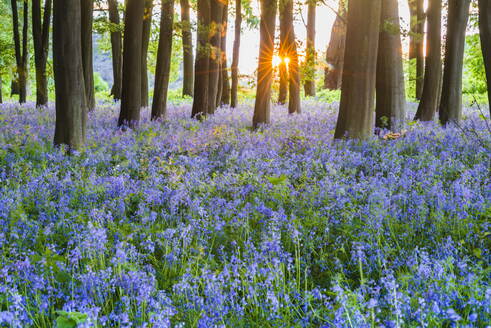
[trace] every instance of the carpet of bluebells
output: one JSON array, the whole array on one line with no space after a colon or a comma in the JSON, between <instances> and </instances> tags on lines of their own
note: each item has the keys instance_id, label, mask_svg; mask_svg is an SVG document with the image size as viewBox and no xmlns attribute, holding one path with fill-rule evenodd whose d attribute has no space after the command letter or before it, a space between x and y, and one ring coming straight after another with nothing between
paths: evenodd
<instances>
[{"instance_id":1,"label":"carpet of bluebells","mask_svg":"<svg viewBox=\"0 0 491 328\"><path fill-rule=\"evenodd\" d=\"M288 116L284 107L274 107L271 126L251 131L252 106L246 104L236 110L222 109L203 123L190 119L190 104L170 106L166 122L149 122L147 111L138 129L124 131L116 129L117 108L107 105L90 114L86 149L69 157L53 146L54 108L38 110L31 105L0 104L0 327L370 327L489 327L491 323L491 136L482 115L470 108L462 125L444 129L435 124L408 123L406 135L394 141L375 136L366 142L333 141L337 106L306 101L301 116Z\"/></svg>"}]
</instances>

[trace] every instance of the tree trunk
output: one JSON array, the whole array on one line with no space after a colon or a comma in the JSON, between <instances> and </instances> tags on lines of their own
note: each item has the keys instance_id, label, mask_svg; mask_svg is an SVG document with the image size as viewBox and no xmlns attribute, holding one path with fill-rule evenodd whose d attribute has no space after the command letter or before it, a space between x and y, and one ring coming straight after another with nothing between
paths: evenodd
<instances>
[{"instance_id":1,"label":"tree trunk","mask_svg":"<svg viewBox=\"0 0 491 328\"><path fill-rule=\"evenodd\" d=\"M373 117L375 88L379 33L382 0L349 0L348 19L342 89L339 114L335 134L336 139L347 137L357 139L364 139L370 137L373 132Z\"/></svg>"},{"instance_id":2,"label":"tree trunk","mask_svg":"<svg viewBox=\"0 0 491 328\"><path fill-rule=\"evenodd\" d=\"M81 9L82 29L81 33L82 51L82 58L84 73L86 100L89 111L92 111L95 107L94 73L93 66L93 42L92 38L93 16L93 10L94 0L81 0Z\"/></svg>"},{"instance_id":3,"label":"tree trunk","mask_svg":"<svg viewBox=\"0 0 491 328\"><path fill-rule=\"evenodd\" d=\"M415 120L427 121L432 121L438 108L439 96L439 85L441 77L442 66L441 59L441 30L442 4L441 0L429 0L427 16L428 22L427 47L427 55L423 91L421 99L415 118Z\"/></svg>"},{"instance_id":4,"label":"tree trunk","mask_svg":"<svg viewBox=\"0 0 491 328\"><path fill-rule=\"evenodd\" d=\"M28 60L28 2L23 0L23 19L22 42L21 46L21 38L19 32L19 22L18 15L17 0L11 0L13 24L14 42L14 47L16 62L16 77L15 82L13 82L12 94L19 94L19 103L23 104L26 102L27 94L27 90L28 70L27 68Z\"/></svg>"},{"instance_id":5,"label":"tree trunk","mask_svg":"<svg viewBox=\"0 0 491 328\"><path fill-rule=\"evenodd\" d=\"M11 84L11 96L16 94L20 95L19 88L19 71L21 70L22 60L20 39L19 28L18 11L17 4L17 0L11 0L11 4L13 25L14 53L16 62L16 69L14 78Z\"/></svg>"},{"instance_id":6,"label":"tree trunk","mask_svg":"<svg viewBox=\"0 0 491 328\"><path fill-rule=\"evenodd\" d=\"M257 81L257 86L255 104L253 119L253 127L256 128L261 124L266 124L270 123L271 97L271 88L273 80L272 60L274 50L275 26L277 7L277 0L261 0L260 3L261 7L260 28L260 40L258 66Z\"/></svg>"},{"instance_id":7,"label":"tree trunk","mask_svg":"<svg viewBox=\"0 0 491 328\"><path fill-rule=\"evenodd\" d=\"M165 119L167 110L167 97L170 73L172 48L173 25L174 11L174 0L162 0L159 42L155 75L155 83L152 107L152 119Z\"/></svg>"},{"instance_id":8,"label":"tree trunk","mask_svg":"<svg viewBox=\"0 0 491 328\"><path fill-rule=\"evenodd\" d=\"M228 0L227 3L224 7L224 11L222 23L222 28L221 49L222 53L221 70L221 83L222 81L221 90L221 94L219 104L222 105L230 105L230 84L228 72L227 49L227 42L228 20Z\"/></svg>"},{"instance_id":9,"label":"tree trunk","mask_svg":"<svg viewBox=\"0 0 491 328\"><path fill-rule=\"evenodd\" d=\"M81 4L80 0L54 0L53 13L53 57L56 100L56 124L54 140L54 145L67 145L69 150L81 148L84 144L85 140L85 129L87 117L84 76L82 58Z\"/></svg>"},{"instance_id":10,"label":"tree trunk","mask_svg":"<svg viewBox=\"0 0 491 328\"><path fill-rule=\"evenodd\" d=\"M181 11L182 33L183 57L183 96L193 96L194 73L193 64L193 44L191 28L190 13L190 9L189 0L180 0Z\"/></svg>"},{"instance_id":11,"label":"tree trunk","mask_svg":"<svg viewBox=\"0 0 491 328\"><path fill-rule=\"evenodd\" d=\"M376 79L376 126L380 128L389 128L393 131L398 131L402 128L405 117L405 96L404 77L402 57L402 46L400 34L400 26L398 4L398 0L385 0L382 2L381 23L379 38L379 46Z\"/></svg>"},{"instance_id":12,"label":"tree trunk","mask_svg":"<svg viewBox=\"0 0 491 328\"><path fill-rule=\"evenodd\" d=\"M293 0L281 0L280 4L281 16L282 16L281 20L284 24L286 28L286 36L284 40L284 55L290 60L287 64L289 88L289 101L288 106L289 114L299 113L301 112L300 99L300 76L298 60L297 47L294 30L293 19Z\"/></svg>"},{"instance_id":13,"label":"tree trunk","mask_svg":"<svg viewBox=\"0 0 491 328\"><path fill-rule=\"evenodd\" d=\"M122 34L119 29L120 25L120 17L119 13L117 0L108 0L109 16L110 23L115 25L111 27L111 46L112 56L113 78L113 85L111 90L111 94L116 101L121 99L122 77Z\"/></svg>"},{"instance_id":14,"label":"tree trunk","mask_svg":"<svg viewBox=\"0 0 491 328\"><path fill-rule=\"evenodd\" d=\"M218 80L217 95L215 101L217 107L221 106L221 100L223 88L223 83L224 83L223 79L224 61L225 52L223 48L224 44L226 41L225 37L226 35L226 30L224 30L225 25L226 27L227 20L228 0L223 1L221 0L223 5L222 8L222 18L219 29L220 37L220 44L218 54L218 66L219 64L218 73ZM226 70L226 65L225 68Z\"/></svg>"},{"instance_id":15,"label":"tree trunk","mask_svg":"<svg viewBox=\"0 0 491 328\"><path fill-rule=\"evenodd\" d=\"M198 6L197 17L198 21L197 46L195 64L194 95L192 111L192 117L195 118L202 119L206 116L208 107L209 70L210 54L209 44L210 40L210 31L209 33L211 18L211 0L198 0Z\"/></svg>"},{"instance_id":16,"label":"tree trunk","mask_svg":"<svg viewBox=\"0 0 491 328\"><path fill-rule=\"evenodd\" d=\"M144 18L143 25L142 35L142 39L141 72L141 94L142 102L141 106L146 108L149 104L148 75L148 51L150 39L152 19L153 4L153 0L145 0Z\"/></svg>"},{"instance_id":17,"label":"tree trunk","mask_svg":"<svg viewBox=\"0 0 491 328\"><path fill-rule=\"evenodd\" d=\"M490 114L491 116L491 0L478 0L479 10L479 24L481 43L482 51L483 55L486 74L488 93L488 101Z\"/></svg>"},{"instance_id":18,"label":"tree trunk","mask_svg":"<svg viewBox=\"0 0 491 328\"><path fill-rule=\"evenodd\" d=\"M339 0L339 5L338 14L332 28L331 36L328 48L326 52L326 59L327 65L325 69L324 82L324 89L336 90L341 88L344 60L346 37L346 17L347 7L346 0Z\"/></svg>"},{"instance_id":19,"label":"tree trunk","mask_svg":"<svg viewBox=\"0 0 491 328\"><path fill-rule=\"evenodd\" d=\"M233 57L231 69L232 76L231 93L231 107L234 108L237 106L238 77L238 73L239 55L240 47L241 25L242 20L241 5L241 0L236 0L235 5L236 3L235 12L235 25L234 29L235 35L233 47Z\"/></svg>"},{"instance_id":20,"label":"tree trunk","mask_svg":"<svg viewBox=\"0 0 491 328\"><path fill-rule=\"evenodd\" d=\"M416 89L416 93L415 95L416 99L421 99L424 79L424 59L425 55L424 42L424 27L425 23L424 6L424 0L410 0L408 1L410 12L410 26L409 59L416 59L416 72L414 78Z\"/></svg>"},{"instance_id":21,"label":"tree trunk","mask_svg":"<svg viewBox=\"0 0 491 328\"><path fill-rule=\"evenodd\" d=\"M288 56L288 32L290 23L289 22L289 16L287 12L287 2L283 0L280 4L279 8L280 40L279 52L279 56L281 60L278 66L279 76L279 84L278 103L282 105L286 103L288 95L289 76L288 72L287 63L285 60Z\"/></svg>"},{"instance_id":22,"label":"tree trunk","mask_svg":"<svg viewBox=\"0 0 491 328\"><path fill-rule=\"evenodd\" d=\"M46 71L46 67L48 55L50 22L51 18L51 12L52 0L46 0L44 6L44 12L43 21L41 18L41 0L32 0L32 33L33 37L35 61L36 75L36 107L42 107L48 105L48 88Z\"/></svg>"},{"instance_id":23,"label":"tree trunk","mask_svg":"<svg viewBox=\"0 0 491 328\"><path fill-rule=\"evenodd\" d=\"M308 0L308 10L307 31L306 54L306 73L304 87L305 95L313 97L315 96L315 84L316 62L315 38L316 5L317 5L316 0Z\"/></svg>"},{"instance_id":24,"label":"tree trunk","mask_svg":"<svg viewBox=\"0 0 491 328\"><path fill-rule=\"evenodd\" d=\"M207 114L214 114L217 106L216 101L218 89L219 77L220 46L221 40L220 26L221 26L223 11L223 5L220 0L211 0L211 26L210 37L211 53L209 59L209 73L208 104Z\"/></svg>"},{"instance_id":25,"label":"tree trunk","mask_svg":"<svg viewBox=\"0 0 491 328\"><path fill-rule=\"evenodd\" d=\"M0 74L0 104L4 103L3 102L3 94L2 90L3 84L2 77Z\"/></svg>"},{"instance_id":26,"label":"tree trunk","mask_svg":"<svg viewBox=\"0 0 491 328\"><path fill-rule=\"evenodd\" d=\"M127 125L133 127L137 125L140 119L141 97L141 65L142 43L143 22L144 10L144 2L140 0L127 0L126 6L123 50L122 91L121 108L118 123L119 126Z\"/></svg>"},{"instance_id":27,"label":"tree trunk","mask_svg":"<svg viewBox=\"0 0 491 328\"><path fill-rule=\"evenodd\" d=\"M442 93L439 111L439 118L442 125L445 125L450 122L459 122L462 115L462 84L463 62L466 31L469 15L470 4L471 0L449 0L448 5L448 18L443 79L442 86Z\"/></svg>"}]
</instances>

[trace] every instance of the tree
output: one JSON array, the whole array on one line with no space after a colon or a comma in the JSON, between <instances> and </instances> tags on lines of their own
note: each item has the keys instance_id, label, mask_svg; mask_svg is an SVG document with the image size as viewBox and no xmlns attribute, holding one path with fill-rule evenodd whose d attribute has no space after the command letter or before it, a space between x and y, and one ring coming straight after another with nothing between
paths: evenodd
<instances>
[{"instance_id":1,"label":"tree","mask_svg":"<svg viewBox=\"0 0 491 328\"><path fill-rule=\"evenodd\" d=\"M343 71L346 39L346 26L347 28L346 19L347 7L346 0L339 0L338 12L336 19L332 28L330 41L326 53L326 59L327 65L325 69L324 82L324 88L326 89L335 90L341 88L342 75Z\"/></svg>"},{"instance_id":2,"label":"tree","mask_svg":"<svg viewBox=\"0 0 491 328\"><path fill-rule=\"evenodd\" d=\"M315 73L316 61L315 38L315 34L316 8L317 4L316 0L307 0L308 8L307 31L306 54L306 63L305 78L304 88L306 96L315 96Z\"/></svg>"},{"instance_id":3,"label":"tree","mask_svg":"<svg viewBox=\"0 0 491 328\"><path fill-rule=\"evenodd\" d=\"M54 141L55 145L67 145L69 150L81 148L84 144L85 140L85 129L87 117L87 111L85 93L85 87L82 57L82 42L81 38L82 34L81 28L82 24L81 4L80 0L54 0L53 7L53 57L56 99L56 123Z\"/></svg>"},{"instance_id":4,"label":"tree","mask_svg":"<svg viewBox=\"0 0 491 328\"><path fill-rule=\"evenodd\" d=\"M171 62L172 44L174 9L174 0L162 0L159 42L155 75L155 83L151 117L154 119L165 118L167 109L166 107Z\"/></svg>"},{"instance_id":5,"label":"tree","mask_svg":"<svg viewBox=\"0 0 491 328\"><path fill-rule=\"evenodd\" d=\"M340 107L335 133L335 139L347 137L357 139L368 138L373 132L373 112L376 78L376 74L381 8L382 0L350 0L348 5L346 46Z\"/></svg>"},{"instance_id":6,"label":"tree","mask_svg":"<svg viewBox=\"0 0 491 328\"><path fill-rule=\"evenodd\" d=\"M84 75L86 98L87 104L89 111L93 110L95 106L94 72L93 67L93 42L92 38L93 16L93 12L94 0L81 0L81 15L82 23L81 34L82 52L82 56Z\"/></svg>"},{"instance_id":7,"label":"tree","mask_svg":"<svg viewBox=\"0 0 491 328\"><path fill-rule=\"evenodd\" d=\"M424 7L424 0L409 0L409 6L411 18L410 25L410 35L409 59L416 59L416 73L414 77L416 88L416 93L415 95L416 99L421 99L422 92L423 88L424 76L425 52L424 39L425 18Z\"/></svg>"},{"instance_id":8,"label":"tree","mask_svg":"<svg viewBox=\"0 0 491 328\"><path fill-rule=\"evenodd\" d=\"M261 8L260 23L260 37L259 54L257 80L257 86L255 104L253 119L253 127L256 128L261 124L266 124L270 122L271 98L271 88L273 80L272 61L274 48L275 30L275 24L277 8L277 4L276 0L261 0L260 3Z\"/></svg>"},{"instance_id":9,"label":"tree","mask_svg":"<svg viewBox=\"0 0 491 328\"><path fill-rule=\"evenodd\" d=\"M12 93L19 93L19 103L25 103L27 98L28 64L28 0L23 0L23 12L22 47L21 44L21 38L19 32L19 20L18 15L17 0L11 0L14 38L16 65L16 71L17 77L14 83L14 89Z\"/></svg>"},{"instance_id":10,"label":"tree","mask_svg":"<svg viewBox=\"0 0 491 328\"><path fill-rule=\"evenodd\" d=\"M34 47L35 64L36 72L36 107L46 106L48 103L48 89L46 69L48 56L49 38L49 34L51 19L51 12L52 0L45 0L44 5L44 15L41 14L41 0L32 0L32 31Z\"/></svg>"},{"instance_id":11,"label":"tree","mask_svg":"<svg viewBox=\"0 0 491 328\"><path fill-rule=\"evenodd\" d=\"M233 53L231 69L231 80L232 78L231 87L231 107L234 108L237 106L238 77L239 54L240 46L241 27L242 19L241 4L241 0L235 0L235 20L234 33Z\"/></svg>"},{"instance_id":12,"label":"tree","mask_svg":"<svg viewBox=\"0 0 491 328\"><path fill-rule=\"evenodd\" d=\"M209 76L208 99L208 105L207 114L214 114L217 104L216 99L217 99L219 80L219 73L220 67L219 63L221 55L220 45L221 43L221 27L223 11L223 5L221 0L211 0L211 12L210 43L211 50L209 58Z\"/></svg>"},{"instance_id":13,"label":"tree","mask_svg":"<svg viewBox=\"0 0 491 328\"><path fill-rule=\"evenodd\" d=\"M223 11L222 22L221 52L220 71L220 82L221 80L220 90L217 103L220 105L229 105L230 101L230 83L228 74L227 51L227 42L228 20L228 0L226 0Z\"/></svg>"},{"instance_id":14,"label":"tree","mask_svg":"<svg viewBox=\"0 0 491 328\"><path fill-rule=\"evenodd\" d=\"M148 85L148 51L150 39L153 9L153 0L145 0L144 16L142 34L142 39L141 72L141 89L142 107L148 107L148 100L149 96Z\"/></svg>"},{"instance_id":15,"label":"tree","mask_svg":"<svg viewBox=\"0 0 491 328\"><path fill-rule=\"evenodd\" d=\"M441 28L442 6L441 0L429 0L427 12L428 27L427 40L427 53L423 91L416 115L414 120L428 121L432 121L439 105L440 85L442 67L441 58Z\"/></svg>"},{"instance_id":16,"label":"tree","mask_svg":"<svg viewBox=\"0 0 491 328\"><path fill-rule=\"evenodd\" d=\"M471 0L449 0L448 5L448 16L447 31L445 53L443 81L442 90L442 94L439 111L439 118L442 125L445 125L450 122L459 122L462 114L462 85L463 63L464 51L467 25L469 16L469 12Z\"/></svg>"},{"instance_id":17,"label":"tree","mask_svg":"<svg viewBox=\"0 0 491 328\"><path fill-rule=\"evenodd\" d=\"M279 7L280 38L279 55L281 60L278 66L279 74L279 84L278 103L282 105L286 103L288 95L289 76L288 71L286 58L288 58L288 34L290 26L289 17L287 10L287 1L281 1Z\"/></svg>"},{"instance_id":18,"label":"tree","mask_svg":"<svg viewBox=\"0 0 491 328\"><path fill-rule=\"evenodd\" d=\"M398 4L398 0L382 0L381 23L379 38L379 45L376 78L376 126L380 128L389 128L394 131L399 131L402 127L403 122L405 118L405 96L404 77L402 55L402 46L400 34L400 26Z\"/></svg>"},{"instance_id":19,"label":"tree","mask_svg":"<svg viewBox=\"0 0 491 328\"><path fill-rule=\"evenodd\" d=\"M181 12L182 43L183 49L183 96L193 96L194 73L193 64L193 48L191 28L190 13L190 9L189 0L180 0Z\"/></svg>"},{"instance_id":20,"label":"tree","mask_svg":"<svg viewBox=\"0 0 491 328\"><path fill-rule=\"evenodd\" d=\"M120 28L120 17L119 13L117 0L108 0L109 18L111 25L111 47L112 55L113 77L114 82L111 90L111 94L115 100L121 99L122 77L122 34Z\"/></svg>"},{"instance_id":21,"label":"tree","mask_svg":"<svg viewBox=\"0 0 491 328\"><path fill-rule=\"evenodd\" d=\"M486 77L488 89L488 97L490 116L491 114L491 0L478 0L479 12L479 25L481 42L481 46L484 60L484 64L486 73Z\"/></svg>"},{"instance_id":22,"label":"tree","mask_svg":"<svg viewBox=\"0 0 491 328\"><path fill-rule=\"evenodd\" d=\"M138 123L140 118L141 98L141 69L142 41L144 6L144 2L140 0L126 0L125 23L123 49L122 88L121 108L118 123L119 126L127 125L133 127Z\"/></svg>"}]
</instances>

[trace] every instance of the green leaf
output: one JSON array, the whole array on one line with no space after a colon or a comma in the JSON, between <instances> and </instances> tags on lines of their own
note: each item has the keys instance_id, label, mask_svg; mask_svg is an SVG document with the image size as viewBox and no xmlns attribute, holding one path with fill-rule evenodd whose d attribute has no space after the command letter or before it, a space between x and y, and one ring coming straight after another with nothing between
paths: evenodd
<instances>
[{"instance_id":1,"label":"green leaf","mask_svg":"<svg viewBox=\"0 0 491 328\"><path fill-rule=\"evenodd\" d=\"M278 185L287 183L288 179L286 175L282 175L278 177L271 176L273 177L266 177L270 183L274 185Z\"/></svg>"},{"instance_id":2,"label":"green leaf","mask_svg":"<svg viewBox=\"0 0 491 328\"><path fill-rule=\"evenodd\" d=\"M84 313L76 312L57 311L55 312L59 315L57 319L56 318L57 328L76 328L78 324L84 323L87 319L88 315Z\"/></svg>"}]
</instances>

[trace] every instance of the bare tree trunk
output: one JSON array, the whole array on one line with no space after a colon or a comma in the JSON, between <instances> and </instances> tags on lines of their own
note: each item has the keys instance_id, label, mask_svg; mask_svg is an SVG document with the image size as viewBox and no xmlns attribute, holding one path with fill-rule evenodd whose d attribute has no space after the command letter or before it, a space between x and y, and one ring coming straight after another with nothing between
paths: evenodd
<instances>
[{"instance_id":1,"label":"bare tree trunk","mask_svg":"<svg viewBox=\"0 0 491 328\"><path fill-rule=\"evenodd\" d=\"M194 75L193 62L193 48L190 15L190 9L189 0L180 0L181 11L182 33L183 57L183 96L193 96Z\"/></svg>"},{"instance_id":2,"label":"bare tree trunk","mask_svg":"<svg viewBox=\"0 0 491 328\"><path fill-rule=\"evenodd\" d=\"M35 61L36 75L36 106L40 107L48 105L48 87L47 82L46 67L48 55L49 39L49 33L51 18L51 12L52 0L46 0L44 6L44 12L43 19L41 19L41 0L32 0L32 33L33 37Z\"/></svg>"},{"instance_id":3,"label":"bare tree trunk","mask_svg":"<svg viewBox=\"0 0 491 328\"><path fill-rule=\"evenodd\" d=\"M342 89L339 115L335 132L335 139L345 138L364 139L372 135L374 126L373 117L376 76L380 21L382 0L349 0L348 20Z\"/></svg>"},{"instance_id":4,"label":"bare tree trunk","mask_svg":"<svg viewBox=\"0 0 491 328\"><path fill-rule=\"evenodd\" d=\"M209 60L209 73L208 104L207 114L214 114L217 107L216 101L219 81L219 71L220 49L221 36L220 29L223 12L223 4L218 0L211 0L211 28L210 37L211 52Z\"/></svg>"},{"instance_id":5,"label":"bare tree trunk","mask_svg":"<svg viewBox=\"0 0 491 328\"><path fill-rule=\"evenodd\" d=\"M410 21L410 36L409 59L416 59L416 70L414 78L416 89L416 99L420 99L422 93L424 78L424 58L425 54L424 43L424 27L425 23L424 6L424 0L409 0L408 2L411 16Z\"/></svg>"},{"instance_id":6,"label":"bare tree trunk","mask_svg":"<svg viewBox=\"0 0 491 328\"><path fill-rule=\"evenodd\" d=\"M67 145L69 150L81 148L85 142L85 132L87 117L84 76L82 58L81 4L80 0L54 0L53 13L53 56L56 98L56 124L54 140L54 145Z\"/></svg>"},{"instance_id":7,"label":"bare tree trunk","mask_svg":"<svg viewBox=\"0 0 491 328\"><path fill-rule=\"evenodd\" d=\"M224 11L222 23L222 28L221 49L222 53L221 70L221 94L219 104L222 105L230 105L230 84L228 72L227 51L227 42L228 20L228 0L227 3L224 7Z\"/></svg>"},{"instance_id":8,"label":"bare tree trunk","mask_svg":"<svg viewBox=\"0 0 491 328\"><path fill-rule=\"evenodd\" d=\"M301 112L300 97L300 76L296 41L295 37L293 21L293 0L280 0L281 19L286 27L286 35L284 41L285 46L283 50L286 57L289 58L288 68L289 96L289 101L288 106L289 114L299 113Z\"/></svg>"},{"instance_id":9,"label":"bare tree trunk","mask_svg":"<svg viewBox=\"0 0 491 328\"><path fill-rule=\"evenodd\" d=\"M394 131L398 131L402 128L405 117L405 96L404 77L402 57L402 46L400 34L400 26L398 4L398 0L383 0L382 4L381 21L381 25L379 37L379 48L377 65L376 88L376 126L380 128L389 128Z\"/></svg>"},{"instance_id":10,"label":"bare tree trunk","mask_svg":"<svg viewBox=\"0 0 491 328\"><path fill-rule=\"evenodd\" d=\"M16 78L12 85L12 94L19 94L19 103L23 104L26 102L27 94L27 87L28 71L27 67L28 63L28 2L23 0L23 18L22 41L22 46L21 43L21 38L19 32L19 22L18 15L17 0L11 0L13 24L14 42L14 47L16 62Z\"/></svg>"},{"instance_id":11,"label":"bare tree trunk","mask_svg":"<svg viewBox=\"0 0 491 328\"><path fill-rule=\"evenodd\" d=\"M122 77L122 34L119 28L120 23L120 19L117 0L108 0L109 16L110 22L114 25L111 30L111 45L112 55L113 77L113 85L111 90L111 94L115 100L121 99Z\"/></svg>"},{"instance_id":12,"label":"bare tree trunk","mask_svg":"<svg viewBox=\"0 0 491 328\"><path fill-rule=\"evenodd\" d=\"M416 115L414 119L424 121L432 121L438 108L439 96L439 85L441 77L442 66L441 59L441 29L442 5L441 0L429 0L428 11L427 17L428 17L427 54L424 85L421 100Z\"/></svg>"},{"instance_id":13,"label":"bare tree trunk","mask_svg":"<svg viewBox=\"0 0 491 328\"><path fill-rule=\"evenodd\" d=\"M478 0L479 12L479 24L481 43L482 51L483 55L486 74L488 93L488 101L490 114L491 116L491 0Z\"/></svg>"},{"instance_id":14,"label":"bare tree trunk","mask_svg":"<svg viewBox=\"0 0 491 328\"><path fill-rule=\"evenodd\" d=\"M238 73L239 55L240 47L241 25L242 20L241 5L241 0L236 0L235 5L236 3L235 10L235 28L234 26L235 37L233 47L233 57L231 69L232 74L231 97L231 107L234 108L237 106L238 77Z\"/></svg>"},{"instance_id":15,"label":"bare tree trunk","mask_svg":"<svg viewBox=\"0 0 491 328\"><path fill-rule=\"evenodd\" d=\"M339 0L339 5L338 14L332 28L331 36L328 48L326 52L326 61L328 65L325 69L324 82L324 89L336 90L341 88L342 76L343 72L346 37L346 30L347 26L346 21L346 17L347 7L346 0Z\"/></svg>"},{"instance_id":16,"label":"bare tree trunk","mask_svg":"<svg viewBox=\"0 0 491 328\"><path fill-rule=\"evenodd\" d=\"M448 5L448 17L444 68L441 103L439 109L439 118L442 125L445 125L450 122L459 122L462 115L462 84L463 62L465 43L465 38L471 0L449 0Z\"/></svg>"},{"instance_id":17,"label":"bare tree trunk","mask_svg":"<svg viewBox=\"0 0 491 328\"><path fill-rule=\"evenodd\" d=\"M142 45L141 66L142 64L141 73L141 92L142 102L141 106L145 108L149 106L148 73L148 51L150 39L152 19L153 4L153 0L145 0L144 19L143 23L142 38Z\"/></svg>"},{"instance_id":18,"label":"bare tree trunk","mask_svg":"<svg viewBox=\"0 0 491 328\"><path fill-rule=\"evenodd\" d=\"M260 30L260 43L257 78L257 86L254 112L253 119L253 127L256 128L261 124L266 124L270 123L271 97L271 88L273 80L272 59L274 50L275 28L275 24L277 8L277 0L261 0L260 3L261 7Z\"/></svg>"},{"instance_id":19,"label":"bare tree trunk","mask_svg":"<svg viewBox=\"0 0 491 328\"><path fill-rule=\"evenodd\" d=\"M280 40L279 53L281 60L278 67L280 80L279 84L278 103L282 105L286 103L288 95L289 83L289 76L288 71L287 64L285 60L288 56L288 31L290 27L289 18L287 11L287 5L286 1L281 1L279 7Z\"/></svg>"},{"instance_id":20,"label":"bare tree trunk","mask_svg":"<svg viewBox=\"0 0 491 328\"><path fill-rule=\"evenodd\" d=\"M167 111L167 97L170 73L172 49L172 44L174 9L174 0L163 0L162 3L159 41L158 50L157 61L155 75L155 85L152 106L152 119L157 119L161 118L165 119Z\"/></svg>"},{"instance_id":21,"label":"bare tree trunk","mask_svg":"<svg viewBox=\"0 0 491 328\"><path fill-rule=\"evenodd\" d=\"M306 50L306 73L304 87L306 97L307 96L315 97L315 84L316 62L315 37L316 6L317 6L316 0L309 0L308 3L307 35Z\"/></svg>"},{"instance_id":22,"label":"bare tree trunk","mask_svg":"<svg viewBox=\"0 0 491 328\"><path fill-rule=\"evenodd\" d=\"M140 0L127 0L126 5L123 51L122 88L121 108L118 123L119 126L127 125L133 127L137 125L140 119L141 97L141 69L142 41L144 6L144 2Z\"/></svg>"},{"instance_id":23,"label":"bare tree trunk","mask_svg":"<svg viewBox=\"0 0 491 328\"><path fill-rule=\"evenodd\" d=\"M2 90L3 84L1 73L0 75L0 104L4 103L3 102L3 94Z\"/></svg>"},{"instance_id":24,"label":"bare tree trunk","mask_svg":"<svg viewBox=\"0 0 491 328\"><path fill-rule=\"evenodd\" d=\"M92 111L95 107L94 73L93 66L93 42L92 38L93 16L93 10L94 0L81 0L81 10L82 28L81 32L82 52L82 56L84 75L86 98L86 102L89 111Z\"/></svg>"}]
</instances>

